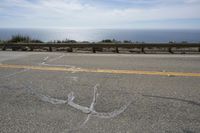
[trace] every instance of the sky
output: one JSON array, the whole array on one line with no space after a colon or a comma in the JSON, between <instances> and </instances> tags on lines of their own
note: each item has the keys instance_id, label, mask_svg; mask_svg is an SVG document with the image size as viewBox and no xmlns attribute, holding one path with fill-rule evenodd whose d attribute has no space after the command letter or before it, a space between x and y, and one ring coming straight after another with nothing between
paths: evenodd
<instances>
[{"instance_id":1,"label":"sky","mask_svg":"<svg viewBox=\"0 0 200 133\"><path fill-rule=\"evenodd\" d=\"M116 28L139 29L200 29L200 0L0 0L0 27L3 28Z\"/></svg>"}]
</instances>

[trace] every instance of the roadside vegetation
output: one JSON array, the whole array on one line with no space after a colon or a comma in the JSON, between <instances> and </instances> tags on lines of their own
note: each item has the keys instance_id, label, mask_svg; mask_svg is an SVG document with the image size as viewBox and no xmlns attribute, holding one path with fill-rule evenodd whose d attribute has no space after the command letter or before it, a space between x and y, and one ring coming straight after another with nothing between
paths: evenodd
<instances>
[{"instance_id":1,"label":"roadside vegetation","mask_svg":"<svg viewBox=\"0 0 200 133\"><path fill-rule=\"evenodd\" d=\"M19 43L43 43L43 41L35 39L31 39L29 36L15 35L16 36L12 36L12 38L6 42Z\"/></svg>"},{"instance_id":2,"label":"roadside vegetation","mask_svg":"<svg viewBox=\"0 0 200 133\"><path fill-rule=\"evenodd\" d=\"M135 44L145 44L145 42L134 41L128 40L120 41L113 39L105 39L98 42L80 41L73 40L69 39L61 40L55 40L47 42L44 42L40 40L34 39L28 36L18 35L16 35L11 37L12 38L6 41L2 40L0 40L0 49L4 50L9 49L16 51L20 50L23 51L61 51L74 52L79 51L83 52L92 50L93 53L98 52L114 52L119 53L119 51L123 51L133 53L145 53L149 51L151 52L153 51L166 52L173 53L175 50L180 53L184 53L188 51L191 52L196 51L200 52L200 49L199 44L195 46L190 45L190 43L186 41L179 42L173 41L169 41L168 44L165 43L167 47L163 47L162 45L164 45L162 43L158 43L156 47L151 45L152 44L146 45L142 45L140 46ZM63 43L68 43L71 45L66 45L54 46L57 45L62 44ZM86 45L84 46L79 43L91 44L93 45ZM112 47L108 47L105 45L110 45L108 44L113 44ZM121 45L116 45L119 44L128 44L128 45L124 45L124 47ZM95 44L102 44L102 46L95 45ZM188 45L187 48L182 44ZM78 44L73 46L71 44ZM36 43L41 43L42 45L38 44ZM179 45L178 47L176 46Z\"/></svg>"},{"instance_id":3,"label":"roadside vegetation","mask_svg":"<svg viewBox=\"0 0 200 133\"><path fill-rule=\"evenodd\" d=\"M15 35L16 36L12 36L11 39L10 39L6 41L0 41L1 44L6 43L43 43L43 41L35 39L30 38L29 36ZM24 51L31 50L31 48L26 46L12 46L14 47L10 47L13 51L21 50ZM9 49L9 46L4 45L3 48L4 51L7 47Z\"/></svg>"},{"instance_id":4,"label":"roadside vegetation","mask_svg":"<svg viewBox=\"0 0 200 133\"><path fill-rule=\"evenodd\" d=\"M124 44L131 43L136 44L140 43L144 44L146 42L141 41L143 42L137 41L133 41L129 40L119 41L115 39L110 40L112 39L106 39L99 42L100 43L117 43L115 44L120 43L126 43Z\"/></svg>"},{"instance_id":5,"label":"roadside vegetation","mask_svg":"<svg viewBox=\"0 0 200 133\"><path fill-rule=\"evenodd\" d=\"M110 40L112 39L106 39L99 42L102 43L121 43L121 41L118 41L114 39Z\"/></svg>"},{"instance_id":6,"label":"roadside vegetation","mask_svg":"<svg viewBox=\"0 0 200 133\"><path fill-rule=\"evenodd\" d=\"M75 40L65 39L67 40L58 40L50 41L47 43L77 43L77 41Z\"/></svg>"},{"instance_id":7,"label":"roadside vegetation","mask_svg":"<svg viewBox=\"0 0 200 133\"><path fill-rule=\"evenodd\" d=\"M121 41L114 39L104 39L98 42L81 41L71 40L72 39L58 40L54 40L46 42L44 42L38 39L32 39L31 37L22 35L13 35L11 38L11 39L4 41L6 40L0 40L0 43L53 43L57 44L64 43L111 43L116 44L121 43L128 44L126 43L139 44L145 44L145 42L141 41L137 41L125 40ZM170 40L168 43L171 44L181 43L183 44L187 44L190 42L184 41L178 42Z\"/></svg>"},{"instance_id":8,"label":"roadside vegetation","mask_svg":"<svg viewBox=\"0 0 200 133\"><path fill-rule=\"evenodd\" d=\"M0 44L2 43L6 43L5 42L4 40L0 40Z\"/></svg>"},{"instance_id":9,"label":"roadside vegetation","mask_svg":"<svg viewBox=\"0 0 200 133\"><path fill-rule=\"evenodd\" d=\"M12 38L6 41L4 41L0 40L0 43L6 42L11 43L44 43L43 41L36 39L32 39L32 38L28 36L19 35L15 35L11 37ZM97 43L131 43L133 42L129 40L119 41L115 39L105 39L99 42L96 42ZM56 40L46 42L48 43L58 43L56 44L63 43L78 43L78 41L69 39L64 39L66 40ZM80 43L92 43L88 41L87 41L83 41ZM91 42L94 43L95 43L95 42Z\"/></svg>"}]
</instances>

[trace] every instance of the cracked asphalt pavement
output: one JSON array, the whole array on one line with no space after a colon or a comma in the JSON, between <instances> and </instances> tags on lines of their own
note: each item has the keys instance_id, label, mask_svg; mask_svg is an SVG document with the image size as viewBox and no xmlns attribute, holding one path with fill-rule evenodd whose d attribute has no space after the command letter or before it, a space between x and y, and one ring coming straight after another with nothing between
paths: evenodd
<instances>
[{"instance_id":1,"label":"cracked asphalt pavement","mask_svg":"<svg viewBox=\"0 0 200 133\"><path fill-rule=\"evenodd\" d=\"M70 132L77 133L92 133L96 132L101 133L200 133L200 75L200 55L175 55L161 54L152 55L138 54L92 54L33 52L18 52L0 51L0 133L66 133ZM99 116L91 115L80 110L81 106L94 111L99 112ZM56 100L67 100L73 91L73 104L76 104L71 106L66 102ZM99 83L96 96L94 101L94 87ZM181 72L184 76L178 76ZM60 102L63 104L53 104ZM126 104L127 108L123 108ZM46 97L39 97L37 95Z\"/></svg>"}]
</instances>

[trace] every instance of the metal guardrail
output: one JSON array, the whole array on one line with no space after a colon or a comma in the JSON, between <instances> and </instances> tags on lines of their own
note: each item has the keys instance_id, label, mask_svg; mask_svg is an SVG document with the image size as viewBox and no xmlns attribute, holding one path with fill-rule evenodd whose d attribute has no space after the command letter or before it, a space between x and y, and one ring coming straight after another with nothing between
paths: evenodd
<instances>
[{"instance_id":1,"label":"metal guardrail","mask_svg":"<svg viewBox=\"0 0 200 133\"><path fill-rule=\"evenodd\" d=\"M199 49L195 52L200 52L200 43L3 43L5 44L0 44L0 46L2 49L3 50L9 49L16 50L23 49L24 47L28 47L32 52L35 48L36 49L48 48L49 51L52 51L52 48L70 48L71 50L71 52L73 52L73 48L91 48L93 53L94 53L98 50L96 49L107 48L115 48L115 50L118 54L119 52L119 48L123 48L130 49L136 48L141 49L141 53L145 53L145 49L151 49L155 48L160 49L164 48L168 50L168 52L173 53L172 50L174 48L195 48Z\"/></svg>"}]
</instances>

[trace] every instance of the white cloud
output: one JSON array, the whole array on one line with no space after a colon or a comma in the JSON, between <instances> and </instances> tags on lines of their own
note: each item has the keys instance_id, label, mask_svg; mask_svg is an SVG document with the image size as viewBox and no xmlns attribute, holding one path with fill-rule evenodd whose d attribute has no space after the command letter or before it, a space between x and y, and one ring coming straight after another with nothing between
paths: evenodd
<instances>
[{"instance_id":1,"label":"white cloud","mask_svg":"<svg viewBox=\"0 0 200 133\"><path fill-rule=\"evenodd\" d=\"M130 26L134 23L140 21L151 21L177 19L200 19L200 9L199 0L168 0L167 2L163 0L125 0L130 2L151 3L160 3L146 8L140 6L136 7L130 7L118 8L110 9L103 7L99 7L99 6L78 0L37 0L33 2L25 0L2 0L0 7L1 14L0 19L3 15L6 16L14 16L9 18L9 21L13 20L18 24L25 26L33 27L33 25L40 27L42 26L69 27L113 27ZM4 20L0 22L1 25L16 25L11 22L8 22L8 19L4 19ZM180 4L174 4L178 2ZM187 2L189 4L183 4ZM122 0L115 0L120 1Z\"/></svg>"},{"instance_id":2,"label":"white cloud","mask_svg":"<svg viewBox=\"0 0 200 133\"><path fill-rule=\"evenodd\" d=\"M200 3L200 0L185 0L185 3L194 4Z\"/></svg>"}]
</instances>

